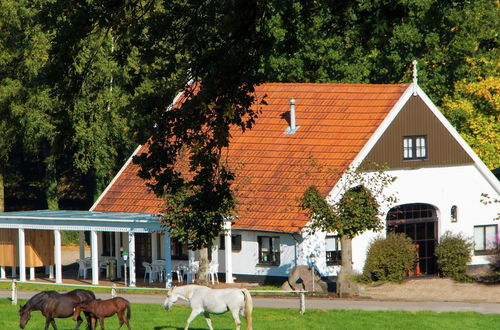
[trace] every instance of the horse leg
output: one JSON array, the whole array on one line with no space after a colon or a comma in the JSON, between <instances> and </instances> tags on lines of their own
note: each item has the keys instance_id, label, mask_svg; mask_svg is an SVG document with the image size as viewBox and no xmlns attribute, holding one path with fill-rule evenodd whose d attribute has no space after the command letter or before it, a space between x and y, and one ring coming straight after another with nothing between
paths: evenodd
<instances>
[{"instance_id":1,"label":"horse leg","mask_svg":"<svg viewBox=\"0 0 500 330\"><path fill-rule=\"evenodd\" d=\"M57 328L56 324L55 319L52 318L51 321L52 326L54 330L57 330Z\"/></svg>"},{"instance_id":2,"label":"horse leg","mask_svg":"<svg viewBox=\"0 0 500 330\"><path fill-rule=\"evenodd\" d=\"M91 330L95 330L97 319L93 316L91 316Z\"/></svg>"},{"instance_id":3,"label":"horse leg","mask_svg":"<svg viewBox=\"0 0 500 330\"><path fill-rule=\"evenodd\" d=\"M240 330L241 324L241 322L239 316L239 309L231 309L231 313L235 322L236 326L236 330Z\"/></svg>"},{"instance_id":4,"label":"horse leg","mask_svg":"<svg viewBox=\"0 0 500 330\"><path fill-rule=\"evenodd\" d=\"M83 320L80 315L79 317L78 315L77 322L75 330L78 329L79 329L80 326L83 321Z\"/></svg>"},{"instance_id":5,"label":"horse leg","mask_svg":"<svg viewBox=\"0 0 500 330\"><path fill-rule=\"evenodd\" d=\"M210 330L213 330L212 324L210 316L208 312L204 312L204 316L206 321L208 325Z\"/></svg>"},{"instance_id":6,"label":"horse leg","mask_svg":"<svg viewBox=\"0 0 500 330\"><path fill-rule=\"evenodd\" d=\"M117 329L120 329L122 326L124 322L124 311L118 311L117 314L117 316L119 320L119 325Z\"/></svg>"},{"instance_id":7,"label":"horse leg","mask_svg":"<svg viewBox=\"0 0 500 330\"><path fill-rule=\"evenodd\" d=\"M104 326L104 317L103 317L99 318L99 320L101 329L105 330L103 329L105 329Z\"/></svg>"},{"instance_id":8,"label":"horse leg","mask_svg":"<svg viewBox=\"0 0 500 330\"><path fill-rule=\"evenodd\" d=\"M189 328L189 324L191 323L194 318L202 312L202 310L192 310L192 311L189 317L188 317L186 325L184 330L187 330Z\"/></svg>"}]
</instances>

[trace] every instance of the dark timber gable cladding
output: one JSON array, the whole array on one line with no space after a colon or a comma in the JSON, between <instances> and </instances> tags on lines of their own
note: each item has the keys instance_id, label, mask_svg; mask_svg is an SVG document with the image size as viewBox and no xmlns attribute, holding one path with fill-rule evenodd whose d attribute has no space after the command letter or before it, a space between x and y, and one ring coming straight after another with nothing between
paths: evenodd
<instances>
[{"instance_id":1,"label":"dark timber gable cladding","mask_svg":"<svg viewBox=\"0 0 500 330\"><path fill-rule=\"evenodd\" d=\"M367 167L374 162L381 165L386 165L390 168L412 168L432 166L453 165L472 164L473 160L470 157L437 118L419 96L412 96L404 106L373 148L364 160L363 167ZM403 160L403 136L420 136L422 135L427 136L427 158L420 160Z\"/></svg>"}]
</instances>

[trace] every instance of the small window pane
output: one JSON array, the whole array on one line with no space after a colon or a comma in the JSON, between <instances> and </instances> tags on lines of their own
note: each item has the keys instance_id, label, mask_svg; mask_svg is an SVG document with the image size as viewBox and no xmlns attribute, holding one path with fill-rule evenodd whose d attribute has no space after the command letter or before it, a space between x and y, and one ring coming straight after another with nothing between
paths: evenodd
<instances>
[{"instance_id":1,"label":"small window pane","mask_svg":"<svg viewBox=\"0 0 500 330\"><path fill-rule=\"evenodd\" d=\"M484 242L484 227L475 227L474 230L474 236L475 250L480 251L484 250L485 245Z\"/></svg>"},{"instance_id":2,"label":"small window pane","mask_svg":"<svg viewBox=\"0 0 500 330\"><path fill-rule=\"evenodd\" d=\"M486 226L485 229L485 250L491 250L495 248L496 244L496 226Z\"/></svg>"}]
</instances>

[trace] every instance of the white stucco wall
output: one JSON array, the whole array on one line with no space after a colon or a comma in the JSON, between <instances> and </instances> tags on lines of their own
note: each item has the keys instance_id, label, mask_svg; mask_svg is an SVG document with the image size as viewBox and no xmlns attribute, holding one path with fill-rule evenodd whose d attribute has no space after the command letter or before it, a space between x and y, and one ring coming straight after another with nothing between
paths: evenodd
<instances>
[{"instance_id":1,"label":"white stucco wall","mask_svg":"<svg viewBox=\"0 0 500 330\"><path fill-rule=\"evenodd\" d=\"M394 205L385 207L383 219L391 208L398 205L414 203L426 203L436 207L438 215L438 237L448 230L454 233L461 233L473 240L474 226L479 225L499 224L494 219L498 213L500 208L499 204L484 205L481 201L481 194L485 193L498 199L498 195L494 189L476 168L473 164L464 166L455 166L397 170L387 171L387 173L398 178L388 189L388 193L395 192L398 198L398 203ZM300 258L300 256L316 255L315 264L324 276L336 275L340 266L326 266L325 257L325 250L324 233L318 233L312 236L304 234L304 242L300 245L299 262L307 265L307 258ZM376 233L368 231L353 239L353 266L356 272L362 272L366 257L366 253L371 240L379 235L385 236L385 228L382 232ZM471 263L473 265L489 263L487 256L473 256ZM458 220L455 224L451 222L450 210L453 205L458 206Z\"/></svg>"},{"instance_id":2,"label":"white stucco wall","mask_svg":"<svg viewBox=\"0 0 500 330\"><path fill-rule=\"evenodd\" d=\"M239 274L248 275L271 276L288 276L291 269L295 266L296 242L290 234L286 234L265 232L261 232L241 231L233 229L231 235L242 235L242 244L241 251L233 251L232 255L233 265L233 275L237 278ZM257 236L271 236L280 238L280 266L262 266L258 265L258 243ZM224 250L218 250L219 270L223 271L225 268Z\"/></svg>"}]
</instances>

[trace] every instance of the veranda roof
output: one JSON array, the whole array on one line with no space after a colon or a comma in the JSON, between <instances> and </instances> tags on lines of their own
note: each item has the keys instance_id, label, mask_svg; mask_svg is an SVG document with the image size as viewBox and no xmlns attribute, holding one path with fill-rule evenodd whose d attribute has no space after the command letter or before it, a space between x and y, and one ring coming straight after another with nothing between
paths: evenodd
<instances>
[{"instance_id":1,"label":"veranda roof","mask_svg":"<svg viewBox=\"0 0 500 330\"><path fill-rule=\"evenodd\" d=\"M0 228L10 228L14 229L21 228L28 229L51 230L87 231L92 230L96 231L127 232L144 233L160 231L159 214L143 213L111 212L77 211L57 210L36 210L34 211L4 212L0 214Z\"/></svg>"}]
</instances>

